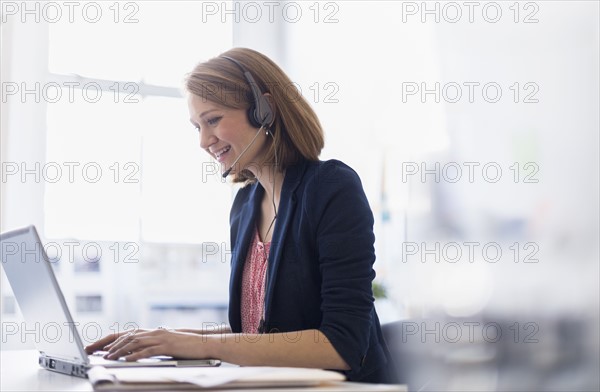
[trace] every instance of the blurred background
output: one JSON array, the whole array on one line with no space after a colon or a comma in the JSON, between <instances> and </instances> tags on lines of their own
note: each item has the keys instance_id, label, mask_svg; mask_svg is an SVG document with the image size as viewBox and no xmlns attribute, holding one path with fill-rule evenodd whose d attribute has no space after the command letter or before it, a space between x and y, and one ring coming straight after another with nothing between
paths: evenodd
<instances>
[{"instance_id":1,"label":"blurred background","mask_svg":"<svg viewBox=\"0 0 600 392\"><path fill-rule=\"evenodd\" d=\"M216 166L200 148L196 132L189 123L182 78L197 64L238 45L261 51L279 64L291 77L290 95L300 91L319 115L327 137L321 159L340 159L358 171L375 216L376 250L376 307L383 323L400 321L393 349L411 364L402 368L417 390L599 390L599 350L599 3L595 1L427 2L388 1L258 2L221 1L3 2L1 13L1 231L35 223L85 342L131 326L203 327L227 322L229 255L228 212L237 188L223 181ZM1 303L2 349L30 348L45 331L26 326L2 271Z\"/></svg>"}]
</instances>

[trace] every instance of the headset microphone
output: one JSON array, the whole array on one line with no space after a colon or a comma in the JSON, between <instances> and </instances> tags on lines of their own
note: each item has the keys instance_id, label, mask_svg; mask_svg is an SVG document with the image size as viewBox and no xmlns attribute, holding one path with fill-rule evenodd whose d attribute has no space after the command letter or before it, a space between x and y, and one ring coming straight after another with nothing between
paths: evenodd
<instances>
[{"instance_id":1,"label":"headset microphone","mask_svg":"<svg viewBox=\"0 0 600 392\"><path fill-rule=\"evenodd\" d=\"M238 156L232 164L229 169L226 170L222 175L223 178L226 178L230 173L241 158L246 152L254 143L256 139L260 133L264 128L265 127L261 126L255 135L252 140L244 149Z\"/></svg>"}]
</instances>

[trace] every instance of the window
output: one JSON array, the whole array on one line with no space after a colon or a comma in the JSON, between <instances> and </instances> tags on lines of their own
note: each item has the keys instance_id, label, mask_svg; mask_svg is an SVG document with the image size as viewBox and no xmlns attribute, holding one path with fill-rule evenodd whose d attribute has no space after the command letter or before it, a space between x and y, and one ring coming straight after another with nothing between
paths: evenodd
<instances>
[{"instance_id":1,"label":"window","mask_svg":"<svg viewBox=\"0 0 600 392\"><path fill-rule=\"evenodd\" d=\"M182 94L183 78L196 64L232 47L232 21L201 20L202 5L185 2L122 2L117 3L100 3L104 16L96 24L80 19L71 23L66 18L49 25L49 82L45 84L47 97L53 97L47 108L48 127L46 161L41 173L45 176L45 233L47 237L121 241L136 241L197 243L207 241L221 242L228 238L227 219L232 190L214 175L207 175L210 158L199 149L197 135L189 125L186 101Z\"/></svg>"}]
</instances>

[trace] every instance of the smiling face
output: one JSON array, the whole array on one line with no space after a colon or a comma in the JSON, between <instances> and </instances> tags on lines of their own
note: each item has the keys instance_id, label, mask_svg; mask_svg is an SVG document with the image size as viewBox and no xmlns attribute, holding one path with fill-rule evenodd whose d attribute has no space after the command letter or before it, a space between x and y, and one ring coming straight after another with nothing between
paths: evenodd
<instances>
[{"instance_id":1,"label":"smiling face","mask_svg":"<svg viewBox=\"0 0 600 392\"><path fill-rule=\"evenodd\" d=\"M199 130L200 145L209 155L222 164L222 170L224 171L230 168L246 147L250 145L258 130L249 123L245 109L228 108L202 98L193 94L188 94L188 106L191 122ZM257 174L257 164L267 149L267 138L263 135L259 135L254 142L243 155L233 168L232 173L238 172L242 169L247 169Z\"/></svg>"}]
</instances>

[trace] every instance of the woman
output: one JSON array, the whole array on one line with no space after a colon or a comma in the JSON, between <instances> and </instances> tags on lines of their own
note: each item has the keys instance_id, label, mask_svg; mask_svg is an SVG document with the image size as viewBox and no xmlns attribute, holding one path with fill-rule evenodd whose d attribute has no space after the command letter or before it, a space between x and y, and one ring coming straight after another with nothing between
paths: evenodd
<instances>
[{"instance_id":1,"label":"woman","mask_svg":"<svg viewBox=\"0 0 600 392\"><path fill-rule=\"evenodd\" d=\"M232 249L229 310L230 327L217 331L181 329L138 330L109 336L87 347L88 353L102 348L109 350L106 358L134 360L155 355L169 355L180 358L215 358L241 365L315 367L343 371L349 380L368 382L395 382L390 356L383 340L372 293L374 250L373 217L358 175L347 165L334 160L324 162L317 160L325 141L318 117L281 69L267 57L250 49L236 48L197 66L187 78L188 102L191 122L199 131L200 146L222 165L224 176L233 174L233 182L245 182L235 197L230 216Z\"/></svg>"}]
</instances>

